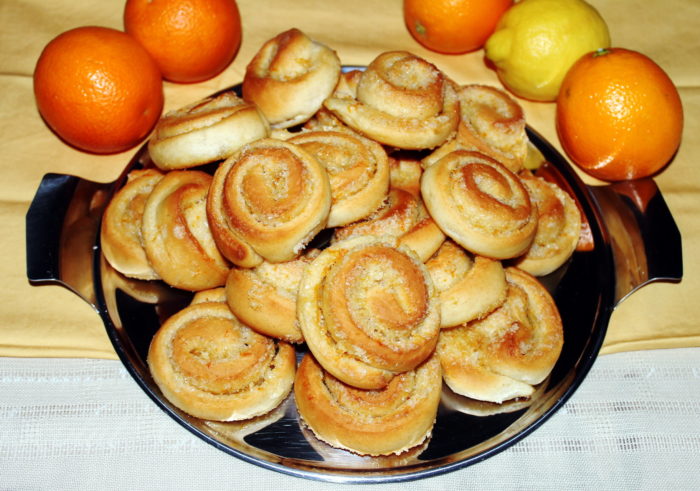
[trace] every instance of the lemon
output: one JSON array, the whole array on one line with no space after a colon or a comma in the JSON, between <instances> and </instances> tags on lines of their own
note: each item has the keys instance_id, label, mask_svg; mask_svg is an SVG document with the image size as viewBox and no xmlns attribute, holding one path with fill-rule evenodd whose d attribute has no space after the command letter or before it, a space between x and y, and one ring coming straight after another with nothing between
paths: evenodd
<instances>
[{"instance_id":1,"label":"lemon","mask_svg":"<svg viewBox=\"0 0 700 491\"><path fill-rule=\"evenodd\" d=\"M564 76L576 60L586 53L610 46L610 37L607 25L597 10L584 0L522 0L511 7L501 18L494 32L485 43L485 55L494 65L501 81L510 91L521 97L538 101L555 101Z\"/></svg>"}]
</instances>

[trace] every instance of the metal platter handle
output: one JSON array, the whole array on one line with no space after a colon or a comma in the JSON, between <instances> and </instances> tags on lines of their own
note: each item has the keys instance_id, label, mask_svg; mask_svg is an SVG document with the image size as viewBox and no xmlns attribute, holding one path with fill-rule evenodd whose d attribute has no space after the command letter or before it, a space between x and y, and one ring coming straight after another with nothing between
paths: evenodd
<instances>
[{"instance_id":1,"label":"metal platter handle","mask_svg":"<svg viewBox=\"0 0 700 491\"><path fill-rule=\"evenodd\" d=\"M94 249L103 211L110 197L114 183L102 184L63 174L47 174L43 178L26 215L26 247L27 277L32 284L56 283L66 287L81 297L95 308L96 300L94 281Z\"/></svg>"},{"instance_id":2,"label":"metal platter handle","mask_svg":"<svg viewBox=\"0 0 700 491\"><path fill-rule=\"evenodd\" d=\"M645 178L619 182L604 186L589 186L594 199L598 206L610 237L615 266L616 285L615 294L615 306L639 288L654 281L680 282L683 274L681 234L661 193L653 179Z\"/></svg>"}]
</instances>

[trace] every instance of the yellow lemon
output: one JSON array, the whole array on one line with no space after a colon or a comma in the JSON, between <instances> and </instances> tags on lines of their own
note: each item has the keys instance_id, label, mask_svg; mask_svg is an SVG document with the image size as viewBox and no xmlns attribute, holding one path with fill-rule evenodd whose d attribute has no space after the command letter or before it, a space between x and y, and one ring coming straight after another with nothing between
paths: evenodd
<instances>
[{"instance_id":1,"label":"yellow lemon","mask_svg":"<svg viewBox=\"0 0 700 491\"><path fill-rule=\"evenodd\" d=\"M485 56L493 63L502 82L513 93L524 98L540 101L555 101L560 85L569 68L585 53L610 46L610 37L607 25L597 10L584 0L522 0L509 9L500 20L494 32L485 43Z\"/></svg>"}]
</instances>

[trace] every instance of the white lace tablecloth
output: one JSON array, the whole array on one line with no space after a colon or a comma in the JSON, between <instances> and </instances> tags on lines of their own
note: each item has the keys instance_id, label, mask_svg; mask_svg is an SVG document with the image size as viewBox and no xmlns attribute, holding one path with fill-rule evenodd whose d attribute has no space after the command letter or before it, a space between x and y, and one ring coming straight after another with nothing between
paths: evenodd
<instances>
[{"instance_id":1,"label":"white lace tablecloth","mask_svg":"<svg viewBox=\"0 0 700 491\"><path fill-rule=\"evenodd\" d=\"M243 462L203 442L168 417L145 395L118 361L87 359L0 358L0 490L42 489L109 489L272 490L359 489L353 485L338 485L292 477ZM582 385L562 409L524 440L491 458L461 470L408 483L363 485L361 489L479 489L558 490L581 489L700 489L700 348L619 353L600 357Z\"/></svg>"}]
</instances>

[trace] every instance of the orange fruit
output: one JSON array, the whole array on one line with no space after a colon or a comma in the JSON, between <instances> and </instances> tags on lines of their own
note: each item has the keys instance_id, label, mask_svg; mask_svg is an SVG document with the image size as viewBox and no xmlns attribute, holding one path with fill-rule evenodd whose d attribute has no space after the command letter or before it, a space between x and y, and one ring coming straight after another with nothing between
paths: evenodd
<instances>
[{"instance_id":1,"label":"orange fruit","mask_svg":"<svg viewBox=\"0 0 700 491\"><path fill-rule=\"evenodd\" d=\"M163 107L162 77L154 61L141 45L126 33L110 28L86 26L66 31L49 42L38 59L33 76L34 92L38 110L48 125L66 142L80 149L95 153L113 153L131 148L147 136L159 118Z\"/></svg>"},{"instance_id":2,"label":"orange fruit","mask_svg":"<svg viewBox=\"0 0 700 491\"><path fill-rule=\"evenodd\" d=\"M154 58L165 78L171 82L188 83L203 81L220 73L231 63L240 45L241 39L241 21L237 3L233 0L127 0L124 12L124 20L125 30L139 41Z\"/></svg>"},{"instance_id":3,"label":"orange fruit","mask_svg":"<svg viewBox=\"0 0 700 491\"><path fill-rule=\"evenodd\" d=\"M557 131L563 148L572 161L589 174L602 180L615 181L645 177L656 173L670 161L680 144L683 126L683 110L681 100L675 85L663 69L642 53L622 48L609 48L588 53L575 62L563 80L557 100L556 115Z\"/></svg>"},{"instance_id":4,"label":"orange fruit","mask_svg":"<svg viewBox=\"0 0 700 491\"><path fill-rule=\"evenodd\" d=\"M481 48L494 30L498 21L507 9L513 4L513 0L404 0L403 5L404 20L410 33L421 45L431 50L450 54L470 52Z\"/></svg>"}]
</instances>

